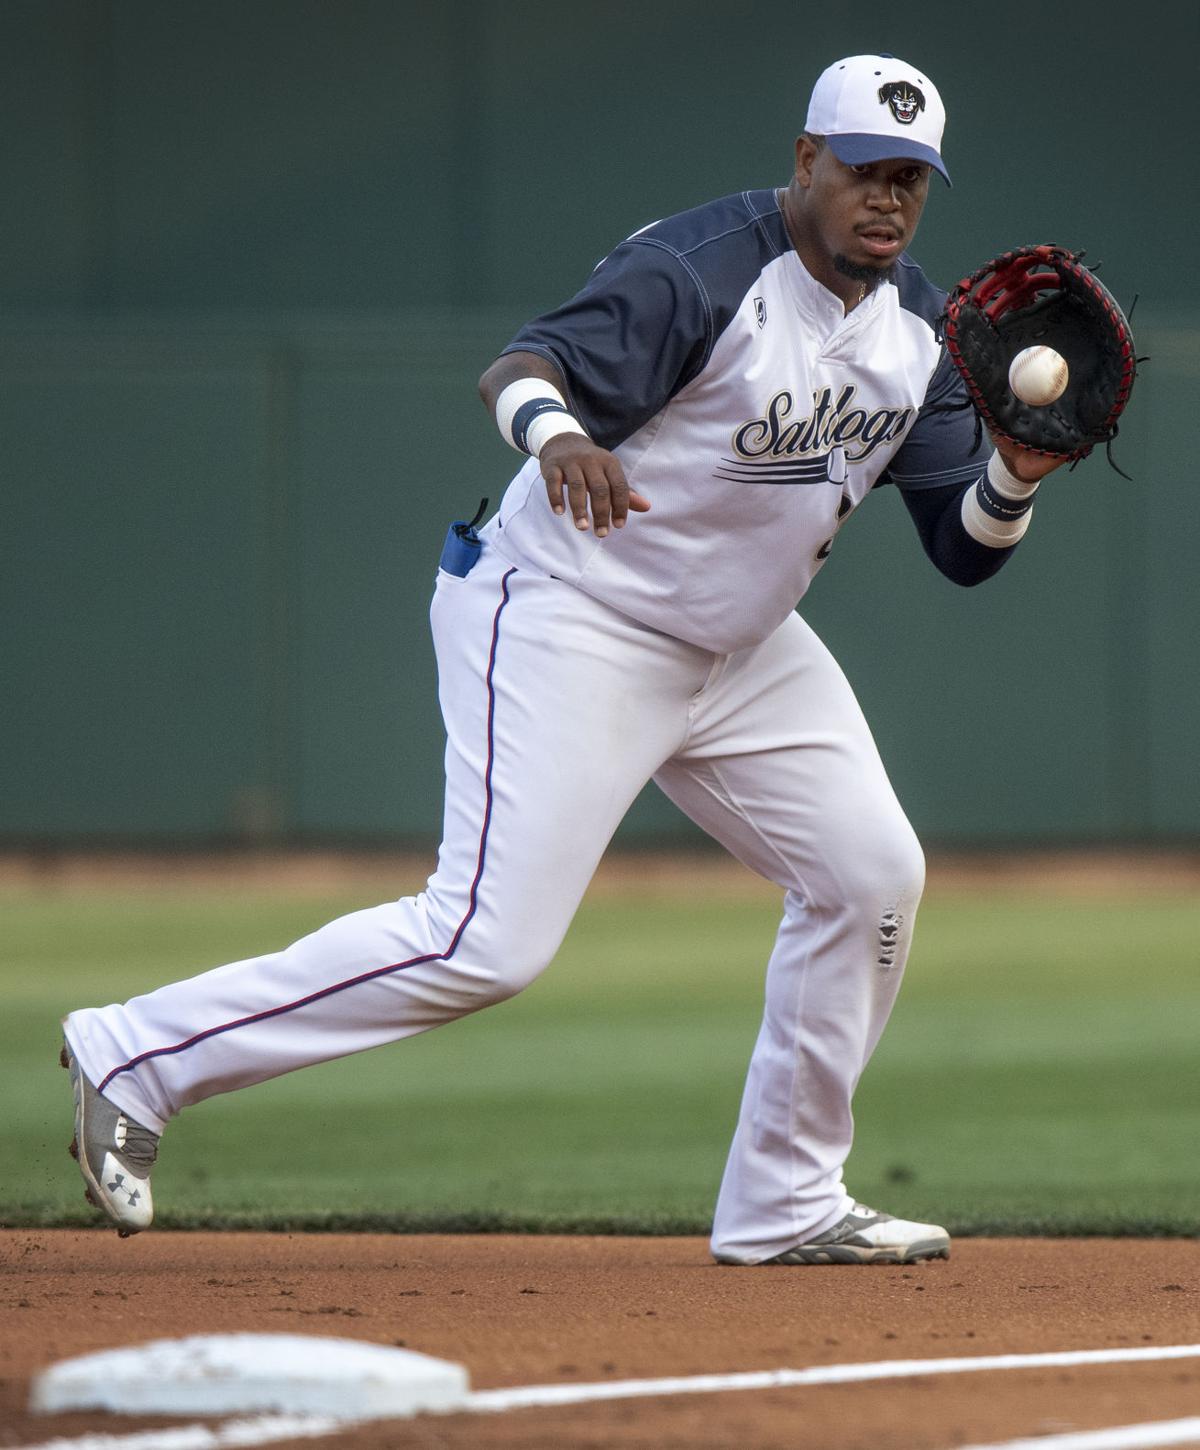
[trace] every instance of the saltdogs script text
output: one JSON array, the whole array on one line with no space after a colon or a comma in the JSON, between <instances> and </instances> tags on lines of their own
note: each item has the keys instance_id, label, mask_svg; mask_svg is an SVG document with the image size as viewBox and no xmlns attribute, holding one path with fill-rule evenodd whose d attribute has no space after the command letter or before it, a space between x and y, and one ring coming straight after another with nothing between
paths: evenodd
<instances>
[{"instance_id":1,"label":"saltdogs script text","mask_svg":"<svg viewBox=\"0 0 1200 1450\"><path fill-rule=\"evenodd\" d=\"M834 400L830 387L814 392L812 414L789 421L795 403L789 389L781 389L770 399L763 416L742 424L732 436L732 448L740 458L758 461L827 453L835 446L843 447L847 461L856 462L867 458L876 448L899 437L907 429L914 415L914 408L881 408L871 411L852 405L856 392L854 385L845 385Z\"/></svg>"}]
</instances>

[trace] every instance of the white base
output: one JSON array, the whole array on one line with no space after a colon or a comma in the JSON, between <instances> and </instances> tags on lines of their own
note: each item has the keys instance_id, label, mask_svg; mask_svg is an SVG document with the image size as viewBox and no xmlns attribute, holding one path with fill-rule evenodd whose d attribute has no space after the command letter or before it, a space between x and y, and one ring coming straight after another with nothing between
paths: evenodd
<instances>
[{"instance_id":1,"label":"white base","mask_svg":"<svg viewBox=\"0 0 1200 1450\"><path fill-rule=\"evenodd\" d=\"M192 1414L205 1415L273 1411L330 1415L350 1419L404 1417L428 1410L452 1410L465 1403L470 1383L464 1366L415 1352L354 1341L293 1335L243 1333L197 1336L105 1351L61 1362L35 1377L31 1394L31 1410L46 1413L96 1408L124 1414Z\"/></svg>"}]
</instances>

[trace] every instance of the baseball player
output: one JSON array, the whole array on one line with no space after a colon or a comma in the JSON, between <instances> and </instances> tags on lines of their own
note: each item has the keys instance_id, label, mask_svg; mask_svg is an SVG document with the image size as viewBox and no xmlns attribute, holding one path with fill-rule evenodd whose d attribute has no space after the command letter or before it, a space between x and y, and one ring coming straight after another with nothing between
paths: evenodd
<instances>
[{"instance_id":1,"label":"baseball player","mask_svg":"<svg viewBox=\"0 0 1200 1450\"><path fill-rule=\"evenodd\" d=\"M924 862L852 692L833 658L795 610L850 514L881 484L898 487L931 561L955 582L975 585L1000 569L1030 524L1032 495L1053 461L1006 445L1003 455L982 444L935 327L944 298L907 255L934 171L950 181L940 153L945 110L925 72L888 54L840 59L817 79L788 185L728 196L646 227L612 250L573 299L525 327L480 380L501 435L527 457L488 524L451 528L431 610L447 742L444 835L435 872L421 894L342 917L282 951L234 963L121 1004L71 1013L63 1055L75 1089L76 1151L90 1197L125 1234L151 1223L150 1170L166 1123L190 1104L303 1066L405 1038L516 994L551 962L612 833L648 779L736 857L783 889L784 913L766 975L766 1007L715 1212L712 1253L730 1264L910 1261L948 1256L945 1229L895 1218L856 1202L843 1184L854 1089L885 1025L906 965Z\"/></svg>"}]
</instances>

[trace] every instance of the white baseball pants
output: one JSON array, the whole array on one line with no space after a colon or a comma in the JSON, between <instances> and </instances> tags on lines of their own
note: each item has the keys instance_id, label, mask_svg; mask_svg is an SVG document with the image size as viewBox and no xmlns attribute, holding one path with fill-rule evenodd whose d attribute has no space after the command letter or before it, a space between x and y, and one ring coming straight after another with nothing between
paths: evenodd
<instances>
[{"instance_id":1,"label":"white baseball pants","mask_svg":"<svg viewBox=\"0 0 1200 1450\"><path fill-rule=\"evenodd\" d=\"M755 648L720 656L649 629L558 580L515 569L486 544L481 560L465 579L439 572L432 616L447 742L444 837L435 872L423 893L342 917L277 953L236 962L121 1004L71 1013L65 1032L82 1069L111 1101L156 1132L188 1104L305 1066L402 1039L514 995L550 964L618 822L648 779L740 860L784 889L784 916L767 970L765 1012L715 1213L712 1249L723 1258L754 1264L836 1223L850 1204L841 1175L852 1139L851 1097L890 1012L905 962L923 879L921 848L897 803L860 710L836 662L797 614Z\"/></svg>"}]
</instances>

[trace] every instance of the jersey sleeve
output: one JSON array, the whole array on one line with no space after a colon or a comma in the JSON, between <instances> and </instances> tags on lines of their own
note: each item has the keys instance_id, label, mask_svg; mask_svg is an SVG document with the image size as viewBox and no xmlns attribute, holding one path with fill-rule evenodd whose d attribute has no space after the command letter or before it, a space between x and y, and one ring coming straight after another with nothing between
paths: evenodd
<instances>
[{"instance_id":1,"label":"jersey sleeve","mask_svg":"<svg viewBox=\"0 0 1200 1450\"><path fill-rule=\"evenodd\" d=\"M596 269L583 289L565 304L525 325L503 352L529 351L553 361L566 377L571 408L597 444L613 448L655 415L702 367L711 346L712 323L706 295L696 274L673 249L654 239L635 237L620 245Z\"/></svg>"},{"instance_id":2,"label":"jersey sleeve","mask_svg":"<svg viewBox=\"0 0 1200 1450\"><path fill-rule=\"evenodd\" d=\"M963 381L944 350L932 375L918 417L886 469L880 482L890 482L906 492L935 488L976 479L983 472L991 452L991 444L986 434L978 429Z\"/></svg>"}]
</instances>

